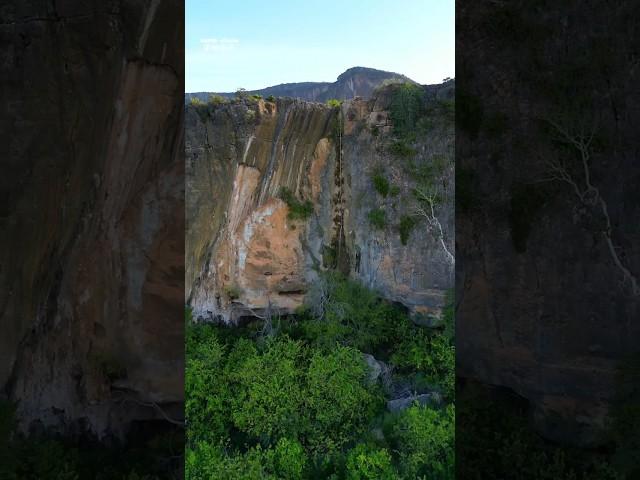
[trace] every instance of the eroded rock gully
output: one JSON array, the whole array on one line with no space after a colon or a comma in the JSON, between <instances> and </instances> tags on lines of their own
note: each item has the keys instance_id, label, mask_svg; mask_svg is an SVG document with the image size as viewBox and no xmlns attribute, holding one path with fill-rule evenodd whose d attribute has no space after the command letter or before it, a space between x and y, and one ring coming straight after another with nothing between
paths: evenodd
<instances>
[{"instance_id":1,"label":"eroded rock gully","mask_svg":"<svg viewBox=\"0 0 640 480\"><path fill-rule=\"evenodd\" d=\"M184 249L183 74L183 42L183 2L162 0L149 2L124 1L10 2L0 7L2 48L3 104L8 106L1 130L2 158L6 169L0 181L2 196L0 255L2 286L0 290L0 382L9 398L18 403L18 415L23 431L38 425L65 433L91 433L99 436L123 434L132 420L163 418L153 405L159 405L171 415L180 415L183 398L183 253Z\"/></svg>"},{"instance_id":2,"label":"eroded rock gully","mask_svg":"<svg viewBox=\"0 0 640 480\"><path fill-rule=\"evenodd\" d=\"M392 96L384 88L370 100L352 99L336 110L322 104L289 99L272 102L248 98L219 104L186 106L187 200L186 270L187 300L198 319L238 324L246 316L260 315L267 308L291 314L303 301L320 268L336 268L360 280L390 300L401 303L417 315L439 315L447 289L453 285L453 267L431 229L423 222L418 222L404 246L397 231L399 217L413 214L413 179L404 159L389 153L392 129L388 111ZM417 163L428 163L436 156L445 156L451 165L440 180L453 190L453 133L444 125L437 125L415 144ZM289 219L289 208L279 193L285 187L301 202L310 201L314 210L308 218ZM453 250L453 205L444 205L439 213L449 247ZM384 197L376 192L371 178L379 170L400 193ZM426 87L428 102L453 93L452 85ZM381 229L374 228L368 218L370 210L383 209L389 222Z\"/></svg>"}]
</instances>

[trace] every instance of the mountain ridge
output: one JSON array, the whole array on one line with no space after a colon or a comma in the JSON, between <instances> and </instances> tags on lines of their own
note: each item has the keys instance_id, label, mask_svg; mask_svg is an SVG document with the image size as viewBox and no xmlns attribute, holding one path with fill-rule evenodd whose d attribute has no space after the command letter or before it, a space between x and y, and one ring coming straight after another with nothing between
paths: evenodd
<instances>
[{"instance_id":1,"label":"mountain ridge","mask_svg":"<svg viewBox=\"0 0 640 480\"><path fill-rule=\"evenodd\" d=\"M278 84L255 90L248 90L247 94L266 96L299 98L304 100L322 102L334 98L345 100L357 97L369 98L375 89L385 83L405 82L419 84L406 76L399 73L358 66L348 69L341 73L334 82L295 82ZM185 103L189 103L193 97L205 102L213 95L218 95L225 98L233 98L237 92L193 92L185 94Z\"/></svg>"}]
</instances>

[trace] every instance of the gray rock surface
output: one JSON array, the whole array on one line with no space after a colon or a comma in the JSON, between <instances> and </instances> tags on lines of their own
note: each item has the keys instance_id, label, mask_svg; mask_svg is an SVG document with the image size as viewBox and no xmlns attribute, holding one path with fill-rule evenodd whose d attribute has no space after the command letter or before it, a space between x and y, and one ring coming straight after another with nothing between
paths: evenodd
<instances>
[{"instance_id":1,"label":"gray rock surface","mask_svg":"<svg viewBox=\"0 0 640 480\"><path fill-rule=\"evenodd\" d=\"M387 401L387 409L391 412L398 412L406 409L415 404L422 406L440 407L443 402L441 395L435 391L430 393L427 393L411 395L405 397L394 399Z\"/></svg>"}]
</instances>

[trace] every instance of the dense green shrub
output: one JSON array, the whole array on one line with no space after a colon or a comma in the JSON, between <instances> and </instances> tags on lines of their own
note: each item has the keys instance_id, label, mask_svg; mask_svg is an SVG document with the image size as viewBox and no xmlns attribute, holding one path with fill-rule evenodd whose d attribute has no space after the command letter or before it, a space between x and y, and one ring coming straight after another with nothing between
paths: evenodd
<instances>
[{"instance_id":1,"label":"dense green shrub","mask_svg":"<svg viewBox=\"0 0 640 480\"><path fill-rule=\"evenodd\" d=\"M437 106L438 114L447 121L449 125L453 125L455 121L455 99L442 99L437 102Z\"/></svg>"},{"instance_id":2,"label":"dense green shrub","mask_svg":"<svg viewBox=\"0 0 640 480\"><path fill-rule=\"evenodd\" d=\"M266 99L268 102L272 102L272 103L276 101L276 99L273 95L269 95Z\"/></svg>"},{"instance_id":3,"label":"dense green shrub","mask_svg":"<svg viewBox=\"0 0 640 480\"><path fill-rule=\"evenodd\" d=\"M382 171L379 170L374 173L372 179L375 189L381 196L385 197L389 194L390 186L389 182Z\"/></svg>"},{"instance_id":4,"label":"dense green shrub","mask_svg":"<svg viewBox=\"0 0 640 480\"><path fill-rule=\"evenodd\" d=\"M258 351L254 343L240 338L231 354L225 371L231 384L231 393L230 412L234 425L239 429L258 438L276 439L285 436L294 436L306 428L302 410L303 392L301 377L303 373L299 364L305 349L301 343L285 337L269 341L263 351Z\"/></svg>"},{"instance_id":5,"label":"dense green shrub","mask_svg":"<svg viewBox=\"0 0 640 480\"><path fill-rule=\"evenodd\" d=\"M366 386L367 367L359 351L350 347L336 346L332 351L327 353L316 351L311 358L307 374L307 393L306 402L313 420L310 425L309 441L313 449L328 452L341 447L345 443L362 434L367 425L367 420L371 418L379 407L381 398Z\"/></svg>"},{"instance_id":6,"label":"dense green shrub","mask_svg":"<svg viewBox=\"0 0 640 480\"><path fill-rule=\"evenodd\" d=\"M415 217L407 215L403 215L400 220L399 227L398 227L402 244L405 245L408 243L409 236L411 232L417 224Z\"/></svg>"},{"instance_id":7,"label":"dense green shrub","mask_svg":"<svg viewBox=\"0 0 640 480\"><path fill-rule=\"evenodd\" d=\"M293 317L282 319L282 328L273 336L261 337L259 325L240 328L191 324L187 330L187 376L186 380L188 441L185 462L187 478L270 479L309 479L313 478L415 480L415 472L438 473L437 466L443 464L441 450L452 450L447 438L439 434L435 420L430 423L432 442L424 440L412 417L384 414L383 386L370 381L368 367L361 353L366 352L390 363L396 357L405 359L399 366L399 374L407 377L421 375L431 381L439 367L453 369L449 360L435 368L438 358L431 363L411 351L402 358L400 350L413 348L405 340L419 336L423 329L414 325L403 310L385 301L361 284L332 271L322 273L315 284L322 293L319 310L312 300ZM387 417L384 426L390 444L372 443L371 429ZM438 332L430 332L426 354L440 355L431 345L437 345ZM406 445L416 441L415 449ZM447 337L439 336L449 345ZM192 317L187 309L185 318Z\"/></svg>"},{"instance_id":8,"label":"dense green shrub","mask_svg":"<svg viewBox=\"0 0 640 480\"><path fill-rule=\"evenodd\" d=\"M408 158L414 156L417 152L411 147L403 140L396 140L389 145L389 152L394 155L399 157Z\"/></svg>"},{"instance_id":9,"label":"dense green shrub","mask_svg":"<svg viewBox=\"0 0 640 480\"><path fill-rule=\"evenodd\" d=\"M255 446L242 453L238 451L228 455L222 447L202 442L187 451L185 462L186 478L197 479L252 480L256 479L281 480L298 480L302 479L308 460L301 444L295 440L281 439L274 447L264 448L260 445Z\"/></svg>"},{"instance_id":10,"label":"dense green shrub","mask_svg":"<svg viewBox=\"0 0 640 480\"><path fill-rule=\"evenodd\" d=\"M386 220L385 211L379 208L377 208L372 210L368 213L368 217L369 221L374 228L380 230L384 229L386 225Z\"/></svg>"},{"instance_id":11,"label":"dense green shrub","mask_svg":"<svg viewBox=\"0 0 640 480\"><path fill-rule=\"evenodd\" d=\"M326 105L330 107L335 108L340 107L342 103L343 102L337 99L330 99L326 101Z\"/></svg>"},{"instance_id":12,"label":"dense green shrub","mask_svg":"<svg viewBox=\"0 0 640 480\"><path fill-rule=\"evenodd\" d=\"M439 333L431 332L420 328L400 343L391 357L391 363L401 371L416 371L424 374L427 382L440 387L446 398L453 399L455 392L455 347L447 337Z\"/></svg>"},{"instance_id":13,"label":"dense green shrub","mask_svg":"<svg viewBox=\"0 0 640 480\"><path fill-rule=\"evenodd\" d=\"M386 357L387 345L397 345L413 325L409 318L397 307L382 300L372 291L356 281L350 280L336 272L323 273L323 282L326 282L326 297L324 301L324 311L321 318L311 318L303 322L302 329L305 339L313 345L326 349L334 349L336 343L352 346L368 353L373 353L382 358Z\"/></svg>"},{"instance_id":14,"label":"dense green shrub","mask_svg":"<svg viewBox=\"0 0 640 480\"><path fill-rule=\"evenodd\" d=\"M387 434L394 449L400 452L401 468L405 478L425 478L437 480L453 480L455 476L454 448L455 444L455 410L452 404L439 411L427 407L413 406L402 412L396 422Z\"/></svg>"},{"instance_id":15,"label":"dense green shrub","mask_svg":"<svg viewBox=\"0 0 640 480\"><path fill-rule=\"evenodd\" d=\"M350 451L347 457L346 464L346 480L394 480L398 478L398 475L392 464L392 460L391 456L387 450L379 448L366 444L358 444L355 448Z\"/></svg>"},{"instance_id":16,"label":"dense green shrub","mask_svg":"<svg viewBox=\"0 0 640 480\"><path fill-rule=\"evenodd\" d=\"M218 105L222 104L226 102L225 98L219 95L210 95L208 101L209 104L214 105Z\"/></svg>"},{"instance_id":17,"label":"dense green shrub","mask_svg":"<svg viewBox=\"0 0 640 480\"><path fill-rule=\"evenodd\" d=\"M293 193L287 187L282 187L280 191L280 197L287 205L289 209L288 218L292 220L304 220L311 216L314 211L313 203L309 200L303 201L298 200Z\"/></svg>"},{"instance_id":18,"label":"dense green shrub","mask_svg":"<svg viewBox=\"0 0 640 480\"><path fill-rule=\"evenodd\" d=\"M197 327L188 324L186 332L185 402L185 413L189 427L187 431L189 441L194 442L207 440L212 441L226 436L229 429L229 423L224 414L226 410L230 392L223 373L225 350L224 346L219 342L215 329L209 325Z\"/></svg>"},{"instance_id":19,"label":"dense green shrub","mask_svg":"<svg viewBox=\"0 0 640 480\"><path fill-rule=\"evenodd\" d=\"M415 129L418 120L424 112L424 89L419 85L408 83L404 83L396 87L393 92L390 108L390 117L393 123L394 134L400 138L415 137Z\"/></svg>"},{"instance_id":20,"label":"dense green shrub","mask_svg":"<svg viewBox=\"0 0 640 480\"><path fill-rule=\"evenodd\" d=\"M210 109L208 104L203 102L197 97L190 97L190 104L198 115L202 122L205 123L209 117L210 112L209 111Z\"/></svg>"}]
</instances>

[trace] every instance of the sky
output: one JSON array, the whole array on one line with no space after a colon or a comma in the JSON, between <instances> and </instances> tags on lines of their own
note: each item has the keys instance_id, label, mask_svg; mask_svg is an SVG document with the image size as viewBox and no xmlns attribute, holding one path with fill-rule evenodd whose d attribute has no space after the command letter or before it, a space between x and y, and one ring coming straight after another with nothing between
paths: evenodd
<instances>
[{"instance_id":1,"label":"sky","mask_svg":"<svg viewBox=\"0 0 640 480\"><path fill-rule=\"evenodd\" d=\"M335 81L338 75L350 67L361 66L401 73L420 83L437 83L448 77L455 77L455 0L186 0L185 66L185 92L231 92L241 88L253 90L283 83L307 81Z\"/></svg>"}]
</instances>

